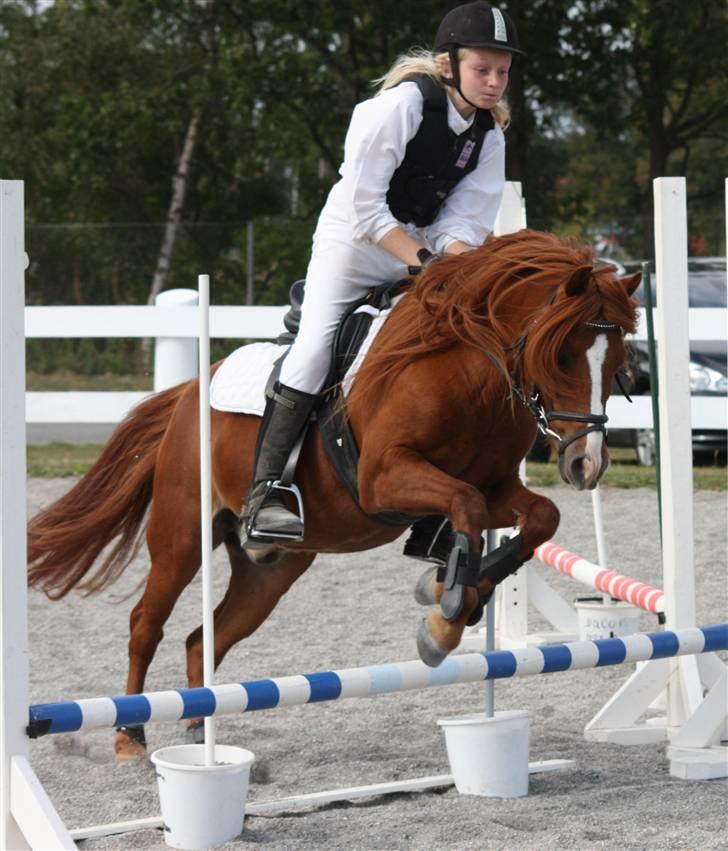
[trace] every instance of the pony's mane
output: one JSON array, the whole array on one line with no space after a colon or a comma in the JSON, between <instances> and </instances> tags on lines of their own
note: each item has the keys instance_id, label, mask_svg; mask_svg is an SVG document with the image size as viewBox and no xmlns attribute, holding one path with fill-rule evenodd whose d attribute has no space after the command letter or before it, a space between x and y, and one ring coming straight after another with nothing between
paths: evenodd
<instances>
[{"instance_id":1,"label":"pony's mane","mask_svg":"<svg viewBox=\"0 0 728 851\"><path fill-rule=\"evenodd\" d=\"M636 331L636 303L616 277L616 268L608 265L595 269L591 247L547 233L524 230L491 240L470 253L444 257L417 276L411 289L395 308L365 360L353 384L350 401L373 386L396 379L408 366L421 358L460 345L476 348L499 363L504 372L509 371L508 351L520 334L536 317L522 355L521 376L524 388L536 382L546 394L564 381L557 362L560 347L577 324L596 319L612 322L628 333ZM578 274L589 274L589 282L581 294L567 297L563 286Z\"/></svg>"}]
</instances>

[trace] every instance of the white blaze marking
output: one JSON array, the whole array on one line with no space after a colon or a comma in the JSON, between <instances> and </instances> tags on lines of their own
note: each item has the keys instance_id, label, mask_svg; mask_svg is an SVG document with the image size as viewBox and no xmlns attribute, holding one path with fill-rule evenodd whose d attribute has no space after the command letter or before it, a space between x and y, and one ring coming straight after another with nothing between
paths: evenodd
<instances>
[{"instance_id":1,"label":"white blaze marking","mask_svg":"<svg viewBox=\"0 0 728 851\"><path fill-rule=\"evenodd\" d=\"M587 350L586 355L590 370L591 380L591 389L590 412L594 414L604 414L604 409L602 403L602 383L603 367L608 346L607 334L598 334L592 346ZM586 451L587 457L600 458L604 434L600 431L594 431L587 434Z\"/></svg>"}]
</instances>

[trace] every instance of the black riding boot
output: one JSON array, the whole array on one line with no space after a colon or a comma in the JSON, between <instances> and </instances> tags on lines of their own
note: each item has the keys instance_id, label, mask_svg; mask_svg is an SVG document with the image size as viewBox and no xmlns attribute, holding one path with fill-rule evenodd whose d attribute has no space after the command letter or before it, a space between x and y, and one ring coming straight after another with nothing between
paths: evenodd
<instances>
[{"instance_id":1,"label":"black riding boot","mask_svg":"<svg viewBox=\"0 0 728 851\"><path fill-rule=\"evenodd\" d=\"M272 483L279 481L293 447L301 433L317 401L319 396L302 392L276 382L273 389L273 395L268 397L256 447L256 459L252 486L246 499L243 517L248 535L253 528L257 533L274 538L278 535L285 537L302 535L303 527L300 518L286 507L281 492L271 488Z\"/></svg>"}]
</instances>

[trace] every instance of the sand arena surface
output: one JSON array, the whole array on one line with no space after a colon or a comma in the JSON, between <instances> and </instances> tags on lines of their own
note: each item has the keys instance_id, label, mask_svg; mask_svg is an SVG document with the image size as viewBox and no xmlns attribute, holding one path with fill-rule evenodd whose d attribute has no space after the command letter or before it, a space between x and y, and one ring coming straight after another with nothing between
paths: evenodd
<instances>
[{"instance_id":1,"label":"sand arena surface","mask_svg":"<svg viewBox=\"0 0 728 851\"><path fill-rule=\"evenodd\" d=\"M274 851L374 851L450 849L454 851L580 849L726 849L728 781L686 782L671 778L664 745L625 747L584 741L582 729L634 669L629 665L496 682L496 708L529 710L531 730L531 760L566 758L577 760L574 769L532 776L527 799L502 800L460 797L455 790L399 795L247 819L243 835L223 848L253 848ZM258 757L248 799L258 801L334 788L447 773L449 769L438 718L481 710L484 686L472 684L224 717L217 720L218 742L250 748ZM283 600L259 632L230 651L216 677L220 683L417 658L414 638L422 612L411 596L422 565L400 556L402 541L358 555L320 557ZM31 702L122 694L127 666L128 617L149 567L145 549L118 583L96 597L84 599L75 594L55 603L36 592L30 593ZM156 782L151 763L114 765L112 731L52 736L31 743L32 765L69 828L159 815ZM604 518L612 568L661 588L655 491L604 489ZM695 496L696 615L700 625L728 620L728 584L726 580L726 493L699 492ZM185 686L184 638L202 619L199 575L182 597L165 630L165 637L149 672L147 690L156 691ZM556 542L596 562L590 495L558 487L539 489L557 503L563 516ZM150 830L83 842L86 849L165 849L162 832ZM73 479L32 480L28 484L29 513L61 495L73 484ZM182 724L148 724L149 750L186 741ZM590 593L586 588L547 568L530 565L572 598ZM214 559L216 595L222 596L229 573L224 551L217 550ZM656 617L643 614L643 630L657 629Z\"/></svg>"}]
</instances>

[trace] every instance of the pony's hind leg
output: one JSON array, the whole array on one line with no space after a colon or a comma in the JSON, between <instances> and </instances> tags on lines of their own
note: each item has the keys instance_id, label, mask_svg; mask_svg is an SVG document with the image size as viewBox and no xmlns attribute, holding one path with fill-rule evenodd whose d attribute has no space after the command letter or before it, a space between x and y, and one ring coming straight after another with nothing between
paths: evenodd
<instances>
[{"instance_id":1,"label":"pony's hind leg","mask_svg":"<svg viewBox=\"0 0 728 851\"><path fill-rule=\"evenodd\" d=\"M285 552L277 564L259 565L252 561L239 546L226 542L231 565L230 581L224 597L214 612L214 664L216 669L231 647L254 632L264 622L293 583L301 576L314 560L316 554ZM204 681L203 670L202 627L198 627L187 637L187 668L188 684L190 688L202 686ZM188 720L188 726L193 730L199 726L201 719L196 718Z\"/></svg>"},{"instance_id":2,"label":"pony's hind leg","mask_svg":"<svg viewBox=\"0 0 728 851\"><path fill-rule=\"evenodd\" d=\"M186 524L178 512L174 526L153 507L147 534L148 545L152 562L143 593L130 615L129 663L126 694L137 694L143 692L147 672L163 635L163 628L182 592L194 577L200 565L199 519L195 519L191 510ZM117 762L146 758L143 724L117 728L115 740L115 753Z\"/></svg>"}]
</instances>

